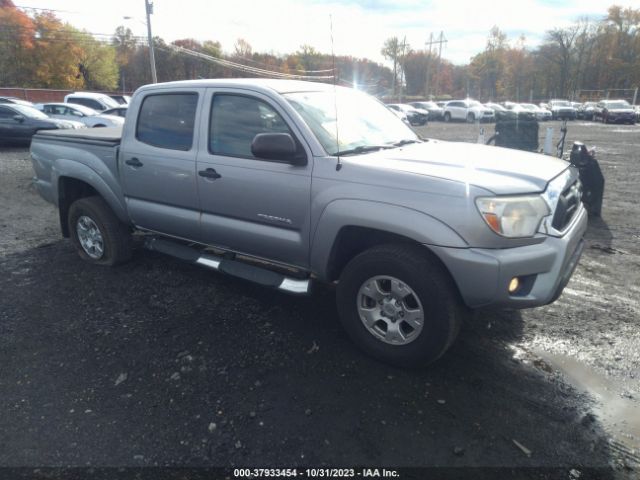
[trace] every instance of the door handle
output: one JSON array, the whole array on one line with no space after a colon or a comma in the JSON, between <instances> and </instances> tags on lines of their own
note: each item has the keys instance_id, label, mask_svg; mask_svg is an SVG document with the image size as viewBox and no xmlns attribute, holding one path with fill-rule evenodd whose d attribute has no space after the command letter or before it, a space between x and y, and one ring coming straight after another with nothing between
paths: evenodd
<instances>
[{"instance_id":1,"label":"door handle","mask_svg":"<svg viewBox=\"0 0 640 480\"><path fill-rule=\"evenodd\" d=\"M198 172L199 176L210 179L214 180L222 177L221 176L215 169L211 168L207 168Z\"/></svg>"},{"instance_id":2,"label":"door handle","mask_svg":"<svg viewBox=\"0 0 640 480\"><path fill-rule=\"evenodd\" d=\"M125 163L133 167L142 167L143 165L143 164L138 158L134 157L133 158L126 160Z\"/></svg>"}]
</instances>

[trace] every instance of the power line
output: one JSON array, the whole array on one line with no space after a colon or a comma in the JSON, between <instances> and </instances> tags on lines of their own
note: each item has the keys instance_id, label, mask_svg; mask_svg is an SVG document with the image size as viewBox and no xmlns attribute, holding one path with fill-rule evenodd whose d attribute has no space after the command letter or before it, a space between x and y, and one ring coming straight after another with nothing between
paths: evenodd
<instances>
[{"instance_id":1,"label":"power line","mask_svg":"<svg viewBox=\"0 0 640 480\"><path fill-rule=\"evenodd\" d=\"M162 49L172 50L183 54L198 58L229 68L257 75L268 76L278 78L282 78L304 80L321 80L332 79L334 75L304 75L290 74L283 72L261 69L241 64L224 59L215 57L174 45L169 44L165 47L159 47Z\"/></svg>"},{"instance_id":2,"label":"power line","mask_svg":"<svg viewBox=\"0 0 640 480\"><path fill-rule=\"evenodd\" d=\"M52 9L44 8L32 7L20 5L15 5L16 8L25 9L25 10L42 11L58 12L63 13L83 13L81 12L64 10Z\"/></svg>"}]
</instances>

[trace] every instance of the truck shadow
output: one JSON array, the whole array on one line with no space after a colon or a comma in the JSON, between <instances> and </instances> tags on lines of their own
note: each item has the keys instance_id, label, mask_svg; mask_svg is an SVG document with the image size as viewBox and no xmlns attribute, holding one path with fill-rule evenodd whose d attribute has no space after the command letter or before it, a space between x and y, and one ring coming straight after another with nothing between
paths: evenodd
<instances>
[{"instance_id":1,"label":"truck shadow","mask_svg":"<svg viewBox=\"0 0 640 480\"><path fill-rule=\"evenodd\" d=\"M291 297L141 250L131 263L111 270L84 264L66 241L0 259L4 274L0 280L0 362L3 366L0 408L12 414L1 417L0 428L10 440L0 450L0 465L166 465L179 466L254 465L279 467L296 465L333 466L369 465L414 466L549 467L547 478L566 478L568 467L597 472L600 479L609 477L610 451L602 428L590 412L584 398L554 378L513 358L510 346L522 333L522 316L517 312L480 311L463 329L454 347L430 369L402 370L386 366L359 353L339 327L332 289L320 287L311 298ZM484 478L479 470L474 478Z\"/></svg>"},{"instance_id":2,"label":"truck shadow","mask_svg":"<svg viewBox=\"0 0 640 480\"><path fill-rule=\"evenodd\" d=\"M589 216L588 228L586 234L586 238L592 244L592 248L599 248L605 251L610 250L612 246L613 235L606 221L601 217Z\"/></svg>"}]
</instances>

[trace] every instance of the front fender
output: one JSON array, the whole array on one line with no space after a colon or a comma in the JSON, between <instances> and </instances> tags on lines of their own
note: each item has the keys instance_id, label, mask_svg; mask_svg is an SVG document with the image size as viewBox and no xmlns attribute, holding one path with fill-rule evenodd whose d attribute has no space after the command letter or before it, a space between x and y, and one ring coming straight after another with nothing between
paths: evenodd
<instances>
[{"instance_id":1,"label":"front fender","mask_svg":"<svg viewBox=\"0 0 640 480\"><path fill-rule=\"evenodd\" d=\"M422 212L410 208L382 202L350 199L341 199L333 201L326 206L317 223L312 240L310 258L311 269L322 279L327 278L332 247L341 229L350 226L368 228L391 233L403 236L422 244L461 248L465 248L469 246L461 236L445 223Z\"/></svg>"}]
</instances>

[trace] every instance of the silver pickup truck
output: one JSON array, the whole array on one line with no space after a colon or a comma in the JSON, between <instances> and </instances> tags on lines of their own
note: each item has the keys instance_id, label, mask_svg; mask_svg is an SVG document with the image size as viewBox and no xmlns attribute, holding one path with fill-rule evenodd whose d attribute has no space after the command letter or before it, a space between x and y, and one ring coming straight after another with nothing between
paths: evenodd
<instances>
[{"instance_id":1,"label":"silver pickup truck","mask_svg":"<svg viewBox=\"0 0 640 480\"><path fill-rule=\"evenodd\" d=\"M355 90L317 83L277 80L240 79L184 81L144 86L134 94L123 129L38 132L30 146L37 189L44 198L58 206L63 236L70 237L82 258L96 264L115 265L132 257L132 232L142 232L147 248L289 293L308 294L312 281L335 284L339 317L350 337L365 351L387 362L409 366L423 365L438 359L452 343L468 310L486 306L525 308L548 304L558 298L576 266L582 251L587 219L577 172L562 160L541 155L479 145L422 139L374 98Z\"/></svg>"}]
</instances>

